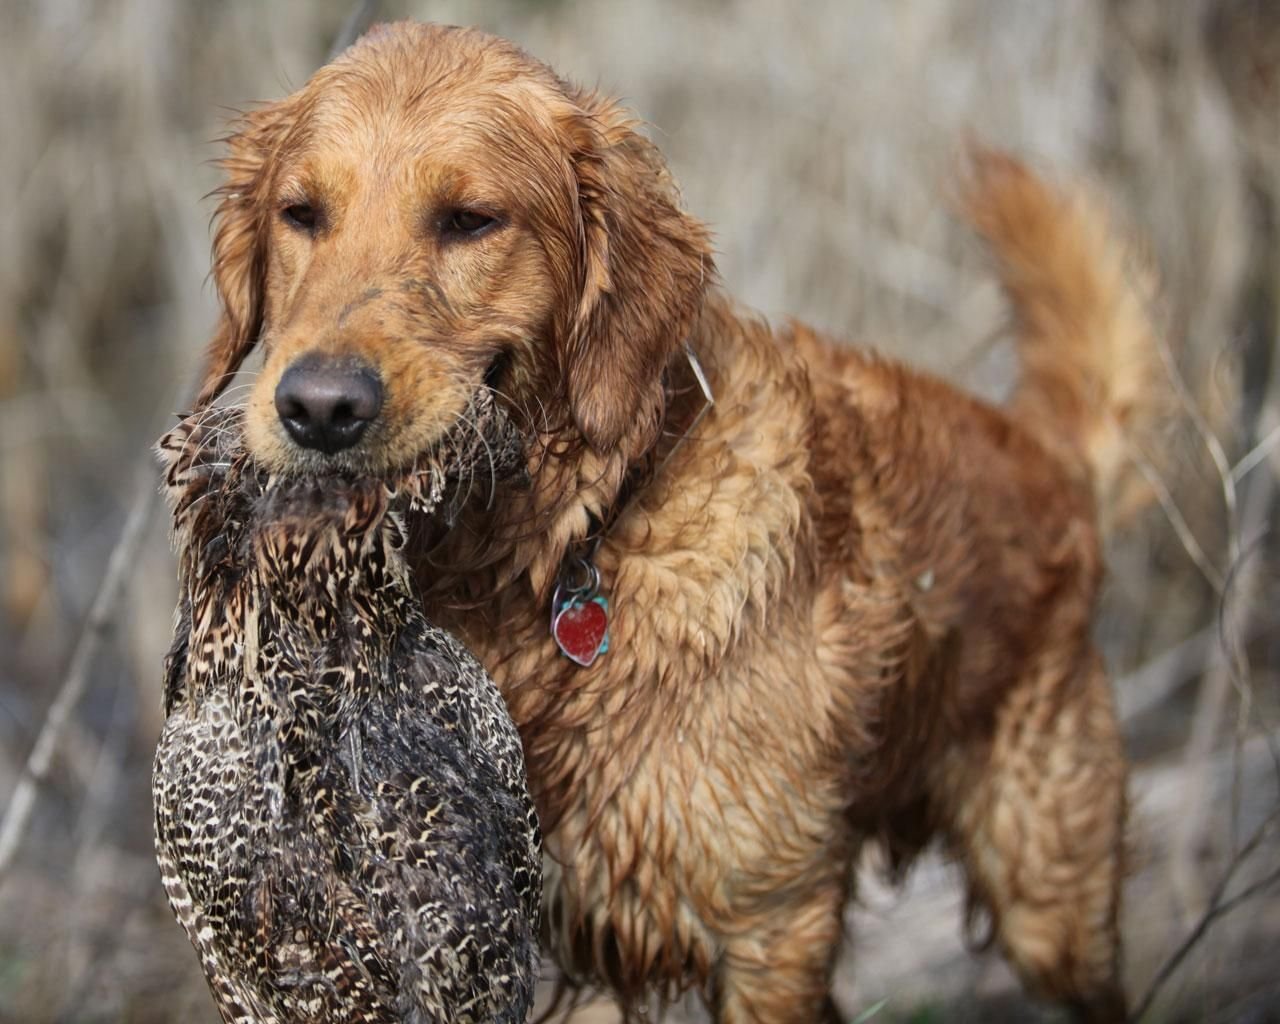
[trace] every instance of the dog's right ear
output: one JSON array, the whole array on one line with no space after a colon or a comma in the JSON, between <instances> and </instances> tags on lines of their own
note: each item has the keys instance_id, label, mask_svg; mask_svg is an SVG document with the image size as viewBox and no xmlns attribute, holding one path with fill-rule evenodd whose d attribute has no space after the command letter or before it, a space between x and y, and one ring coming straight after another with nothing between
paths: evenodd
<instances>
[{"instance_id":1,"label":"dog's right ear","mask_svg":"<svg viewBox=\"0 0 1280 1024\"><path fill-rule=\"evenodd\" d=\"M261 107L243 116L225 141L229 153L218 163L227 177L214 194L221 198L214 216L215 225L212 274L222 307L220 319L206 354L196 408L204 407L217 398L258 340L262 328L267 229L272 212L270 194L274 165L281 146L296 119L296 102L291 98Z\"/></svg>"},{"instance_id":2,"label":"dog's right ear","mask_svg":"<svg viewBox=\"0 0 1280 1024\"><path fill-rule=\"evenodd\" d=\"M598 452L611 450L638 421L649 424L655 440L660 418L663 368L686 341L715 272L707 227L681 209L677 190L658 148L636 131L631 116L614 100L565 85L573 109L562 121L572 162L577 207L578 295L571 322L560 329L566 393L575 424L587 443Z\"/></svg>"}]
</instances>

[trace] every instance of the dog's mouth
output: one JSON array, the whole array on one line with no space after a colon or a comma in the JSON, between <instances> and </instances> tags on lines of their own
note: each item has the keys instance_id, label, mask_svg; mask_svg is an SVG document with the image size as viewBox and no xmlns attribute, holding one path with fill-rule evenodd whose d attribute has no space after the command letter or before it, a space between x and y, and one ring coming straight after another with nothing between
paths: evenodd
<instances>
[{"instance_id":1,"label":"dog's mouth","mask_svg":"<svg viewBox=\"0 0 1280 1024\"><path fill-rule=\"evenodd\" d=\"M525 438L502 403L496 400L490 387L478 387L451 429L415 457L394 468L372 472L356 463L329 461L283 472L274 471L254 457L246 440L244 411L233 407L213 407L188 416L160 440L158 449L166 470L166 483L178 514L184 505L215 494L228 498L233 491L239 501L288 508L294 518L302 508L323 519L329 510L343 508L355 494L382 493L387 511L441 516L449 526L472 500L492 503L500 483L516 480L525 472Z\"/></svg>"},{"instance_id":2,"label":"dog's mouth","mask_svg":"<svg viewBox=\"0 0 1280 1024\"><path fill-rule=\"evenodd\" d=\"M442 505L445 522L451 525L461 509L474 499L492 504L499 484L520 479L526 472L526 439L503 404L494 397L496 389L487 383L490 373L485 374L486 383L473 393L463 414L457 418L452 428L411 466L379 477L393 497L393 507L404 507L406 511L432 512ZM439 491L433 500L423 491L427 485Z\"/></svg>"},{"instance_id":3,"label":"dog's mouth","mask_svg":"<svg viewBox=\"0 0 1280 1024\"><path fill-rule=\"evenodd\" d=\"M245 446L257 455L262 466L281 478L378 479L394 488L398 480L441 452L466 453L475 439L487 443L497 470L504 471L514 442L524 443L508 421L515 402L503 390L511 387L514 354L507 346L497 346L487 359L461 371L469 381L443 381L420 401L411 397L416 384L395 379L379 385L381 409L361 418L352 439L330 446L299 435L303 427L291 426L279 401L278 386L274 405L259 396L245 406L246 412L242 426ZM343 395L324 422L334 433L341 433L355 414ZM319 409L312 416L318 421L325 419ZM302 365L298 360L285 375Z\"/></svg>"},{"instance_id":4,"label":"dog's mouth","mask_svg":"<svg viewBox=\"0 0 1280 1024\"><path fill-rule=\"evenodd\" d=\"M492 394L500 394L509 369L513 360L512 352L506 348L502 348L493 358L489 364L482 378L482 388Z\"/></svg>"}]
</instances>

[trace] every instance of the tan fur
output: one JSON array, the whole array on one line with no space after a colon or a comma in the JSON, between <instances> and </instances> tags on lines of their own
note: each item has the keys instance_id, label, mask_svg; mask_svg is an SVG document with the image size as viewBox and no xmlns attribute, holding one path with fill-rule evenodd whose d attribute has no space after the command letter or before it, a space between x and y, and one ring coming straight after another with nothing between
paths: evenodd
<instances>
[{"instance_id":1,"label":"tan fur","mask_svg":"<svg viewBox=\"0 0 1280 1024\"><path fill-rule=\"evenodd\" d=\"M1115 237L1100 245L1111 233L1104 213L1083 194L1056 195L1017 161L995 152L974 152L972 170L962 196L962 209L970 221L991 243L1000 277L1016 313L1023 374L1013 402L1015 415L1049 445L1059 447L1059 457L1090 472L1103 514L1131 512L1146 497L1135 472L1134 454L1149 458L1153 429L1169 419L1169 394L1148 314L1155 287L1154 274L1136 248Z\"/></svg>"},{"instance_id":2,"label":"tan fur","mask_svg":"<svg viewBox=\"0 0 1280 1024\"><path fill-rule=\"evenodd\" d=\"M210 352L205 401L259 339L267 357L247 406L250 446L280 471L333 467L376 470L410 461L457 418L487 372L527 426L529 484L484 485L451 531L418 527L410 551L431 616L461 632L499 682L521 734L548 844L548 941L575 978L606 980L627 1004L696 987L720 1022L838 1019L827 991L859 844L879 838L900 867L935 836L964 864L975 908L990 913L994 936L1030 987L1097 1020L1121 1020L1117 922L1126 771L1109 692L1088 632L1101 571L1095 498L1118 476L1109 432L1147 417L1146 366L1151 328L1103 219L1059 195L1006 156L979 155L964 192L967 212L991 244L1019 318L1027 376L1009 410L990 407L929 376L826 339L799 323L773 330L715 287L707 231L681 209L659 154L611 103L576 89L512 46L479 33L405 24L378 29L286 101L253 114L233 143L215 256L226 316ZM278 377L300 353L353 353L380 370L389 401L363 444L328 461L292 446L270 407ZM612 608L610 651L588 670L561 657L549 636L550 590L567 552L592 529L592 517L608 525L595 556ZM500 228L459 244L438 233L439 211L461 204L500 214ZM708 372L717 404L673 453L672 440L693 422L700 402L679 349L686 340ZM329 211L323 228L308 235L280 223L279 208L305 200Z\"/></svg>"}]
</instances>

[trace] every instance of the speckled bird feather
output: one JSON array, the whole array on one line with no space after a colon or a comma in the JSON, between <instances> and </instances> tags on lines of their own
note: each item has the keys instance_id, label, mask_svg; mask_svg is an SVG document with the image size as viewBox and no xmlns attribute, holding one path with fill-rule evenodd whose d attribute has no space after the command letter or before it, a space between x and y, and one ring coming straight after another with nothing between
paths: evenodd
<instances>
[{"instance_id":1,"label":"speckled bird feather","mask_svg":"<svg viewBox=\"0 0 1280 1024\"><path fill-rule=\"evenodd\" d=\"M536 976L541 842L517 733L493 682L462 644L424 619L400 553L406 536L400 512L428 513L493 468L486 460L513 460L510 425L490 402L434 454L394 481L347 479L272 479L254 464L242 445L240 412L215 409L183 421L159 443L180 558L180 598L165 674L165 724L156 755L153 784L158 861L172 908L195 946L224 1021L244 1024L307 1022L513 1022L526 1020Z\"/></svg>"}]
</instances>

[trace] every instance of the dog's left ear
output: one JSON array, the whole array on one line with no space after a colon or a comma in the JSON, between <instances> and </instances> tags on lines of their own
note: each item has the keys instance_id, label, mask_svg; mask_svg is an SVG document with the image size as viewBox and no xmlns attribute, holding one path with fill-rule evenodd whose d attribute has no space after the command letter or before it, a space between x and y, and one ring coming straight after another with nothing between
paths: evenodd
<instances>
[{"instance_id":1,"label":"dog's left ear","mask_svg":"<svg viewBox=\"0 0 1280 1024\"><path fill-rule=\"evenodd\" d=\"M703 224L680 210L675 186L658 149L634 130L631 120L618 105L589 93L573 96L579 109L570 126L579 215L579 291L576 309L560 340L567 395L575 424L589 445L600 452L613 447L639 418L655 418L661 401L661 375L669 359L687 338L714 272L709 233Z\"/></svg>"}]
</instances>

